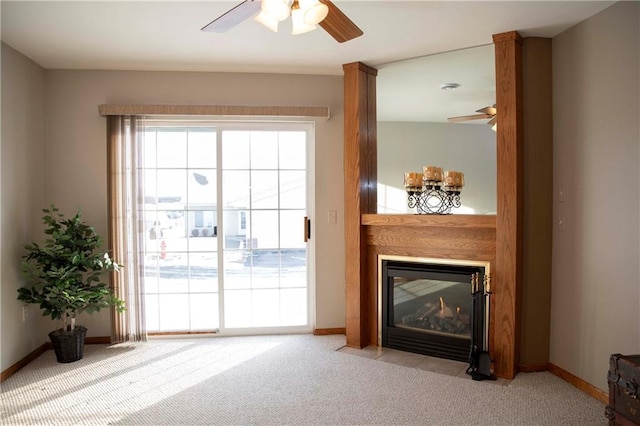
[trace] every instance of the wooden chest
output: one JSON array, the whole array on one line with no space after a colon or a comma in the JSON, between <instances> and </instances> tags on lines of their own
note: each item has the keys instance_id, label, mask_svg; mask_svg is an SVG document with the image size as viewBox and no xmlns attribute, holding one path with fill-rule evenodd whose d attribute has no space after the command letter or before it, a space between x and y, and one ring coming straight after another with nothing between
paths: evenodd
<instances>
[{"instance_id":1,"label":"wooden chest","mask_svg":"<svg viewBox=\"0 0 640 426\"><path fill-rule=\"evenodd\" d=\"M609 397L609 404L606 408L605 414L609 421L610 426L618 425L625 426L640 425L640 393L639 389L640 379L640 355L632 355L626 356L619 354L613 354L610 358L610 367L608 375Z\"/></svg>"}]
</instances>

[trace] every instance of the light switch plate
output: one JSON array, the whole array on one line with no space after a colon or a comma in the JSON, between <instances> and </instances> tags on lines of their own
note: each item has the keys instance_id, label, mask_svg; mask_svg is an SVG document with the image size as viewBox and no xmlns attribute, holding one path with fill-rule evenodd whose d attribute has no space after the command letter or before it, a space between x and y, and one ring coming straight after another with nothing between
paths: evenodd
<instances>
[{"instance_id":1,"label":"light switch plate","mask_svg":"<svg viewBox=\"0 0 640 426\"><path fill-rule=\"evenodd\" d=\"M337 211L333 210L329 210L327 216L327 223L330 224L336 224L337 222Z\"/></svg>"}]
</instances>

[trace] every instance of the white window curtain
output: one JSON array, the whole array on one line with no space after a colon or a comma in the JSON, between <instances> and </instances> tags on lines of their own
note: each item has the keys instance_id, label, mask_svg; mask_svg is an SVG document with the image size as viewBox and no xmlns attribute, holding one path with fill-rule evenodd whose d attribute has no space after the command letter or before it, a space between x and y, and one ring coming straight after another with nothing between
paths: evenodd
<instances>
[{"instance_id":1,"label":"white window curtain","mask_svg":"<svg viewBox=\"0 0 640 426\"><path fill-rule=\"evenodd\" d=\"M144 117L136 116L112 115L107 117L108 169L109 245L114 259L125 267L119 272L112 274L112 283L115 295L125 301L126 310L120 313L112 308L112 343L131 341L147 341L147 335L145 323L143 280L142 275L144 270L143 255L144 246L143 211L143 191L141 166L144 131Z\"/></svg>"}]
</instances>

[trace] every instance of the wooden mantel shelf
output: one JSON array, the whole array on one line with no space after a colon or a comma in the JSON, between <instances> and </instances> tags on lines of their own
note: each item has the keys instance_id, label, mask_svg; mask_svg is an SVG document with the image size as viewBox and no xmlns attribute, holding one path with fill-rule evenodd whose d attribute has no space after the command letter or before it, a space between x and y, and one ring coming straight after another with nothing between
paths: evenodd
<instances>
[{"instance_id":1,"label":"wooden mantel shelf","mask_svg":"<svg viewBox=\"0 0 640 426\"><path fill-rule=\"evenodd\" d=\"M407 214L363 214L361 218L361 224L365 226L394 226L427 227L466 228L496 228L496 215L429 215Z\"/></svg>"}]
</instances>

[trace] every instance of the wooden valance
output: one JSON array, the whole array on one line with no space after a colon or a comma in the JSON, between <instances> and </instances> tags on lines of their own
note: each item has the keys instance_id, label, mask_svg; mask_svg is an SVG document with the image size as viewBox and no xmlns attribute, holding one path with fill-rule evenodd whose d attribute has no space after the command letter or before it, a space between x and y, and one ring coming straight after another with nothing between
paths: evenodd
<instances>
[{"instance_id":1,"label":"wooden valance","mask_svg":"<svg viewBox=\"0 0 640 426\"><path fill-rule=\"evenodd\" d=\"M101 116L118 115L167 115L190 116L246 116L269 117L320 117L330 119L330 109L327 107L305 106L244 106L222 105L133 105L111 104L101 104L98 108Z\"/></svg>"}]
</instances>

